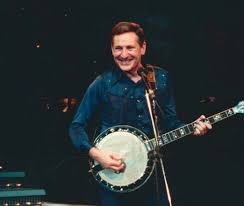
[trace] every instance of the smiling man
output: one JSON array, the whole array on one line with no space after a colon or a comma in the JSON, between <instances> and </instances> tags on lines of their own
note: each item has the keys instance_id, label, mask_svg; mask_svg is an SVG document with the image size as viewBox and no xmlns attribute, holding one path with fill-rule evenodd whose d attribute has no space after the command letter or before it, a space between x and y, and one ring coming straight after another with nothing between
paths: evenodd
<instances>
[{"instance_id":1,"label":"smiling man","mask_svg":"<svg viewBox=\"0 0 244 206\"><path fill-rule=\"evenodd\" d=\"M119 172L123 172L125 165L122 157L115 153L103 151L93 146L87 133L86 129L93 115L99 113L99 118L100 132L104 131L108 128L118 125L130 125L142 131L149 136L154 133L153 132L145 98L145 85L141 77L138 73L138 69L142 67L142 58L146 51L146 42L143 30L139 24L131 22L120 22L112 28L111 48L113 57L116 64L109 71L104 73L97 77L87 90L80 104L76 114L70 126L69 133L75 147L79 150L85 151L91 158L95 160L104 168ZM148 182L139 189L130 193L125 194L121 193L115 193L102 187L100 189L100 204L103 206L119 206L135 204L142 206L167 206L168 202L163 189L163 184L162 177L158 179L160 185L158 193L155 192L155 180L152 176ZM183 125L177 117L170 79L167 71L164 68L154 67L157 90L156 94L157 100L164 113L164 117L160 119L158 127L165 131L174 129ZM211 128L211 124L201 121L206 118L202 114L196 121L194 134L197 136L205 134Z\"/></svg>"},{"instance_id":2,"label":"smiling man","mask_svg":"<svg viewBox=\"0 0 244 206\"><path fill-rule=\"evenodd\" d=\"M140 40L136 33L132 32L126 32L128 33L124 33L117 35L113 35L111 48L114 59L114 60L118 66L122 71L126 73L126 74L131 80L136 82L140 80L140 76L137 74L138 68L142 67L141 59L144 54L145 54L146 50L146 43L144 39ZM116 28L114 28L114 33L116 32Z\"/></svg>"}]
</instances>

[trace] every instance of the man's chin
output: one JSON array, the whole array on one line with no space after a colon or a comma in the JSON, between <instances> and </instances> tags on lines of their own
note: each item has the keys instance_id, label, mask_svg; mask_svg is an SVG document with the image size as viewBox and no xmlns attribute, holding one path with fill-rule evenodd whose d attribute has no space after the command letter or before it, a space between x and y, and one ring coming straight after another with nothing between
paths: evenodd
<instances>
[{"instance_id":1,"label":"man's chin","mask_svg":"<svg viewBox=\"0 0 244 206\"><path fill-rule=\"evenodd\" d=\"M130 71L134 68L130 65L119 65L121 64L118 65L122 71Z\"/></svg>"}]
</instances>

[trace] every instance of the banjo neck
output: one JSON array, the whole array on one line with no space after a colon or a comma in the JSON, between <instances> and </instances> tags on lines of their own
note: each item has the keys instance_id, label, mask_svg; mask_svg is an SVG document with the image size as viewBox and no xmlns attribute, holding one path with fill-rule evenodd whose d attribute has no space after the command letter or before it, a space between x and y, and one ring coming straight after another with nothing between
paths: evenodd
<instances>
[{"instance_id":1,"label":"banjo neck","mask_svg":"<svg viewBox=\"0 0 244 206\"><path fill-rule=\"evenodd\" d=\"M169 132L163 134L158 137L158 142L159 146L163 146L170 143L189 135L193 133L194 133L194 128L195 120L194 122L187 124L181 127ZM206 118L205 122L209 122L210 124L214 124L218 122L228 118L238 113L235 107L232 107L232 108L225 110L219 113L213 115L207 118ZM146 144L148 147L150 151L155 149L156 145L157 145L155 140L157 140L154 138L152 139L147 141Z\"/></svg>"}]
</instances>

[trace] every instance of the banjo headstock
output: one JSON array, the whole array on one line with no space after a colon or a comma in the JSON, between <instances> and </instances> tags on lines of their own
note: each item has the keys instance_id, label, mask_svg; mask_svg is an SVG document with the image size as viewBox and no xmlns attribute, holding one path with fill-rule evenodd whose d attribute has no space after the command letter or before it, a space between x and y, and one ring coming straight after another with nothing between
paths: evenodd
<instances>
[{"instance_id":1,"label":"banjo headstock","mask_svg":"<svg viewBox=\"0 0 244 206\"><path fill-rule=\"evenodd\" d=\"M244 112L244 101L240 101L234 108L233 106L233 110L235 113L239 113L243 114Z\"/></svg>"}]
</instances>

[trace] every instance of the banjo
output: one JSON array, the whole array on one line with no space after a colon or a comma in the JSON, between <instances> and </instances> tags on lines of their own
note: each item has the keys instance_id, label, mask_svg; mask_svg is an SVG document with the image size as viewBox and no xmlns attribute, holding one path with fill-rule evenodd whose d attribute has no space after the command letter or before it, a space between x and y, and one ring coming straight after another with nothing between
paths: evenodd
<instances>
[{"instance_id":1,"label":"banjo","mask_svg":"<svg viewBox=\"0 0 244 206\"><path fill-rule=\"evenodd\" d=\"M95 178L101 185L110 190L115 192L124 193L133 191L139 188L146 183L150 176L151 176L155 166L155 162L150 158L148 157L148 153L156 148L156 139L149 139L143 132L136 128L126 125L117 125L109 128L100 134L94 141L94 146L102 150L112 152L120 155L125 163L126 167L123 172L117 173L110 169L103 169L95 160L89 160L91 169L90 170ZM194 121L172 131L159 135L158 140L159 146L163 146L177 140L194 132ZM213 124L230 117L238 113L244 113L244 101L242 101L236 106L211 116L206 119L209 123Z\"/></svg>"}]
</instances>

